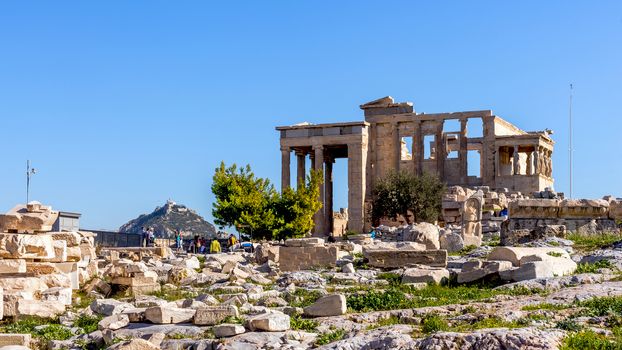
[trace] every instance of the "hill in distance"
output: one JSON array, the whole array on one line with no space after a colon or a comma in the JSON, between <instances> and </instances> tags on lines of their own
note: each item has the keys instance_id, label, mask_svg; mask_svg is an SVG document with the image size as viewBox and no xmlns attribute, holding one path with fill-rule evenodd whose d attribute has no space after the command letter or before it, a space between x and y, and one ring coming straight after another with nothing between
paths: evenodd
<instances>
[{"instance_id":1,"label":"hill in distance","mask_svg":"<svg viewBox=\"0 0 622 350\"><path fill-rule=\"evenodd\" d=\"M197 235L210 238L216 237L217 231L214 225L207 221L193 210L171 200L168 200L164 206L158 207L150 214L143 214L121 226L118 232L137 233L142 233L142 227L153 227L157 237L173 237L175 230L179 229L183 232L185 237Z\"/></svg>"}]
</instances>

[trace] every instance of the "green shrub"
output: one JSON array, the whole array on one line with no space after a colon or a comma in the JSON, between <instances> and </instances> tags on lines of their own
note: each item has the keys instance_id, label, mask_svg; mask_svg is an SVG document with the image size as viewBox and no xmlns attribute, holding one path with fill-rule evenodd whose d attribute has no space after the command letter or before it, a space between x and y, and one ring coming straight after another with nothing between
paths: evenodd
<instances>
[{"instance_id":1,"label":"green shrub","mask_svg":"<svg viewBox=\"0 0 622 350\"><path fill-rule=\"evenodd\" d=\"M555 252L551 251L546 253L548 254L547 255L555 257L562 257L563 255L563 254L559 252Z\"/></svg>"},{"instance_id":2,"label":"green shrub","mask_svg":"<svg viewBox=\"0 0 622 350\"><path fill-rule=\"evenodd\" d=\"M555 328L561 329L567 331L577 332L583 329L583 326L572 319L566 319L558 322L556 324Z\"/></svg>"},{"instance_id":3,"label":"green shrub","mask_svg":"<svg viewBox=\"0 0 622 350\"><path fill-rule=\"evenodd\" d=\"M544 310L561 310L569 308L570 306L566 304L541 303L539 304L535 304L527 305L522 307L521 310L525 311Z\"/></svg>"},{"instance_id":4,"label":"green shrub","mask_svg":"<svg viewBox=\"0 0 622 350\"><path fill-rule=\"evenodd\" d=\"M102 317L97 315L92 316L84 314L81 314L74 322L74 327L78 327L83 329L85 333L90 333L96 331L98 328L98 324Z\"/></svg>"},{"instance_id":5,"label":"green shrub","mask_svg":"<svg viewBox=\"0 0 622 350\"><path fill-rule=\"evenodd\" d=\"M368 330L377 328L381 327L394 325L402 323L399 317L395 316L389 316L391 317L381 319L379 320L374 324L367 327Z\"/></svg>"},{"instance_id":6,"label":"green shrub","mask_svg":"<svg viewBox=\"0 0 622 350\"><path fill-rule=\"evenodd\" d=\"M400 284L402 279L402 276L396 273L390 272L384 272L376 274L378 279L386 280L392 285Z\"/></svg>"},{"instance_id":7,"label":"green shrub","mask_svg":"<svg viewBox=\"0 0 622 350\"><path fill-rule=\"evenodd\" d=\"M315 344L318 346L325 345L333 342L338 341L343 339L345 335L345 331L342 329L336 329L320 334L316 339Z\"/></svg>"},{"instance_id":8,"label":"green shrub","mask_svg":"<svg viewBox=\"0 0 622 350\"><path fill-rule=\"evenodd\" d=\"M445 331L449 329L449 325L445 319L435 314L430 314L432 315L428 315L422 319L422 332L427 334L440 331Z\"/></svg>"},{"instance_id":9,"label":"green shrub","mask_svg":"<svg viewBox=\"0 0 622 350\"><path fill-rule=\"evenodd\" d=\"M618 337L615 339L611 339L603 335L597 333L591 330L584 330L576 333L572 333L564 339L561 350L581 350L585 349L604 350L622 350L622 343Z\"/></svg>"},{"instance_id":10,"label":"green shrub","mask_svg":"<svg viewBox=\"0 0 622 350\"><path fill-rule=\"evenodd\" d=\"M310 290L301 288L297 288L295 291L287 296L290 303L290 306L295 307L306 307L312 304L320 298L323 294L318 290Z\"/></svg>"},{"instance_id":11,"label":"green shrub","mask_svg":"<svg viewBox=\"0 0 622 350\"><path fill-rule=\"evenodd\" d=\"M40 330L35 332L35 335L45 340L66 340L70 338L74 335L68 328L62 325L58 324L51 324L46 327Z\"/></svg>"},{"instance_id":12,"label":"green shrub","mask_svg":"<svg viewBox=\"0 0 622 350\"><path fill-rule=\"evenodd\" d=\"M615 268L611 261L606 259L602 259L604 260L600 260L593 263L579 263L575 272L576 274L585 273L596 273L598 269L605 268L613 269Z\"/></svg>"},{"instance_id":13,"label":"green shrub","mask_svg":"<svg viewBox=\"0 0 622 350\"><path fill-rule=\"evenodd\" d=\"M582 307L586 308L582 314L589 316L599 316L622 315L622 296L614 296L612 297L600 297L591 299L586 301L578 302L577 304Z\"/></svg>"},{"instance_id":14,"label":"green shrub","mask_svg":"<svg viewBox=\"0 0 622 350\"><path fill-rule=\"evenodd\" d=\"M614 243L618 241L622 240L622 233L608 233L596 234L584 235L575 233L571 233L566 237L570 240L574 242L574 247L578 250L588 251L603 248L609 246Z\"/></svg>"},{"instance_id":15,"label":"green shrub","mask_svg":"<svg viewBox=\"0 0 622 350\"><path fill-rule=\"evenodd\" d=\"M297 330L301 330L309 332L314 332L319 324L318 322L310 319L303 319L300 315L296 314L297 315L293 315L290 319L290 325L291 329Z\"/></svg>"}]
</instances>

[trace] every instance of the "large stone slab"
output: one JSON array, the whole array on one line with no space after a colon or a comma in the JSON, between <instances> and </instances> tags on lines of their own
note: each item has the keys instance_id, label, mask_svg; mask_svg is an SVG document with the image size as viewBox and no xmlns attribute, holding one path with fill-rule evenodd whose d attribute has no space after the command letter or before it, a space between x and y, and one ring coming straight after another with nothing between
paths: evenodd
<instances>
[{"instance_id":1,"label":"large stone slab","mask_svg":"<svg viewBox=\"0 0 622 350\"><path fill-rule=\"evenodd\" d=\"M239 317L238 308L234 305L230 305L226 306L212 306L204 307L196 309L196 312L194 316L193 323L197 325L215 325L224 321L228 317Z\"/></svg>"},{"instance_id":2,"label":"large stone slab","mask_svg":"<svg viewBox=\"0 0 622 350\"><path fill-rule=\"evenodd\" d=\"M62 303L54 301L48 301L26 300L17 300L17 316L35 316L43 318L53 318L65 312L65 305Z\"/></svg>"},{"instance_id":3,"label":"large stone slab","mask_svg":"<svg viewBox=\"0 0 622 350\"><path fill-rule=\"evenodd\" d=\"M167 324L182 323L191 322L195 314L196 310L192 309L186 309L174 307L166 306L156 306L145 309L145 319L153 323L158 324Z\"/></svg>"},{"instance_id":4,"label":"large stone slab","mask_svg":"<svg viewBox=\"0 0 622 350\"><path fill-rule=\"evenodd\" d=\"M444 268L409 268L404 271L402 278L402 283L431 283L440 284L445 281L449 280L450 275L448 270Z\"/></svg>"},{"instance_id":5,"label":"large stone slab","mask_svg":"<svg viewBox=\"0 0 622 350\"><path fill-rule=\"evenodd\" d=\"M332 316L336 316L345 314L347 310L346 301L346 297L341 294L332 294L334 295L329 295L319 298L316 302L309 306L304 308L304 314L308 316L317 317Z\"/></svg>"},{"instance_id":6,"label":"large stone slab","mask_svg":"<svg viewBox=\"0 0 622 350\"><path fill-rule=\"evenodd\" d=\"M29 348L32 337L30 334L0 334L0 346L8 346L12 345L19 346L25 346Z\"/></svg>"},{"instance_id":7,"label":"large stone slab","mask_svg":"<svg viewBox=\"0 0 622 350\"><path fill-rule=\"evenodd\" d=\"M270 313L262 314L249 318L248 321L249 328L253 331L281 332L290 329L290 316L282 313L278 313Z\"/></svg>"},{"instance_id":8,"label":"large stone slab","mask_svg":"<svg viewBox=\"0 0 622 350\"><path fill-rule=\"evenodd\" d=\"M335 246L303 246L301 247L279 247L279 266L282 271L290 271L305 270L317 268L335 267L338 255L339 248Z\"/></svg>"},{"instance_id":9,"label":"large stone slab","mask_svg":"<svg viewBox=\"0 0 622 350\"><path fill-rule=\"evenodd\" d=\"M25 273L26 271L26 261L23 259L3 259L1 260L0 261L0 273Z\"/></svg>"},{"instance_id":10,"label":"large stone slab","mask_svg":"<svg viewBox=\"0 0 622 350\"><path fill-rule=\"evenodd\" d=\"M539 256L551 256L550 254L558 255L562 257L570 259L568 252L561 248L553 247L496 247L488 256L488 260L510 261L514 267L520 266L520 262L523 257L532 255Z\"/></svg>"},{"instance_id":11,"label":"large stone slab","mask_svg":"<svg viewBox=\"0 0 622 350\"><path fill-rule=\"evenodd\" d=\"M51 236L30 234L22 234L0 233L0 257L4 258L19 259L51 259L55 257L54 253L53 240Z\"/></svg>"},{"instance_id":12,"label":"large stone slab","mask_svg":"<svg viewBox=\"0 0 622 350\"><path fill-rule=\"evenodd\" d=\"M363 249L363 250L364 257L368 259L368 265L380 268L400 268L411 265L424 265L436 267L446 267L447 263L447 250L422 250L424 251L408 249Z\"/></svg>"}]
</instances>

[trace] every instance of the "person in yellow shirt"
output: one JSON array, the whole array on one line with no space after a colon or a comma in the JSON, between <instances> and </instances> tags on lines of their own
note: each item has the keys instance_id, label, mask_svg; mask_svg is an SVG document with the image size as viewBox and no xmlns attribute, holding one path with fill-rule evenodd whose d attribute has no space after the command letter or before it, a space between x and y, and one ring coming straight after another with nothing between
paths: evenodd
<instances>
[{"instance_id":1,"label":"person in yellow shirt","mask_svg":"<svg viewBox=\"0 0 622 350\"><path fill-rule=\"evenodd\" d=\"M237 242L236 238L232 233L229 237L228 242L228 247L229 251L233 251L233 248L234 246Z\"/></svg>"},{"instance_id":2,"label":"person in yellow shirt","mask_svg":"<svg viewBox=\"0 0 622 350\"><path fill-rule=\"evenodd\" d=\"M221 253L221 248L220 244L217 239L213 239L210 245L210 253L214 254L217 253Z\"/></svg>"}]
</instances>

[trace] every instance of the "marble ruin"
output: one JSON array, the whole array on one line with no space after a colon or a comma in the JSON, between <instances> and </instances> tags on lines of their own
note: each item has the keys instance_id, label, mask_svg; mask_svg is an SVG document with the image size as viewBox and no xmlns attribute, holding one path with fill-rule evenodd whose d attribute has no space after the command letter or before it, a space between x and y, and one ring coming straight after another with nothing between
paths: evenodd
<instances>
[{"instance_id":1,"label":"marble ruin","mask_svg":"<svg viewBox=\"0 0 622 350\"><path fill-rule=\"evenodd\" d=\"M404 170L420 174L424 172L434 174L449 185L458 185L467 187L484 186L491 188L503 188L524 193L540 191L553 186L551 158L554 144L549 131L526 132L495 115L489 110L446 113L416 113L411 102L396 102L389 96L359 106L364 112L365 121L324 124L302 124L278 127L282 157L282 189L291 186L290 166L292 151L296 156L296 182L301 181L305 178L308 160L312 169L322 170L325 181L319 197L324 207L315 216L315 236L324 236L333 231L333 164L337 158L347 158L348 172L348 231L363 232L370 228L365 212L370 200L369 196L374 182L392 170Z\"/></svg>"}]
</instances>

